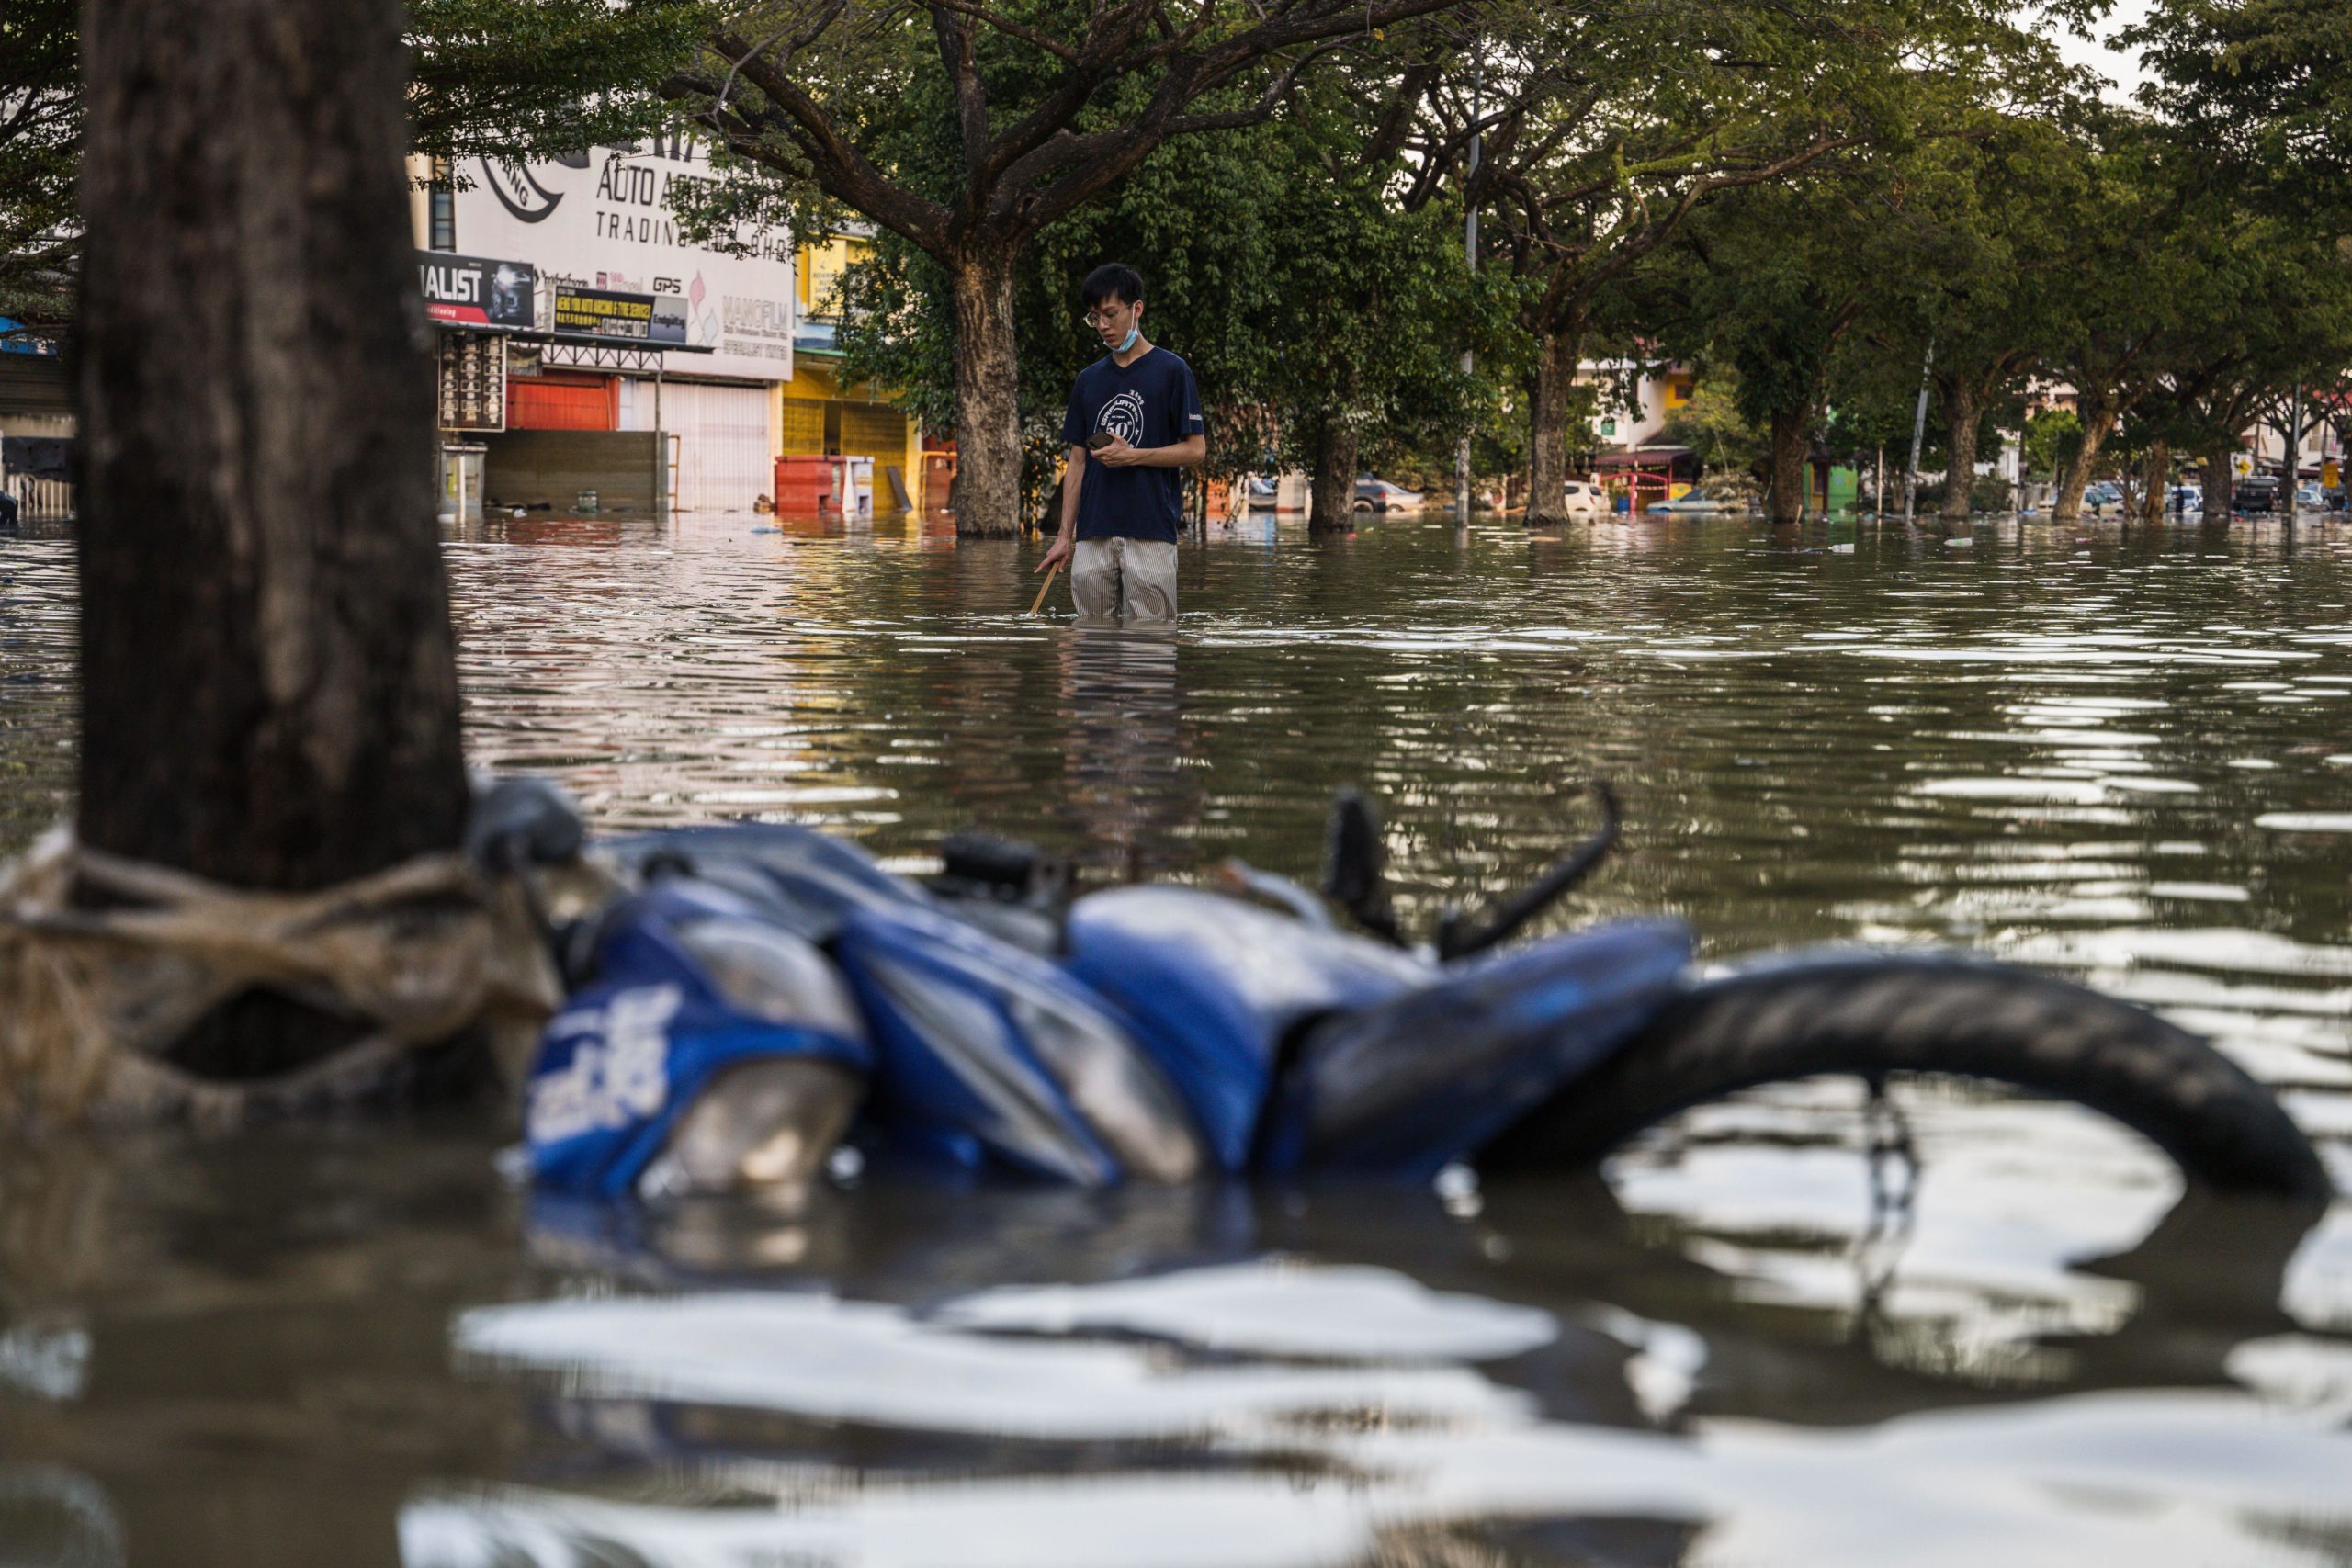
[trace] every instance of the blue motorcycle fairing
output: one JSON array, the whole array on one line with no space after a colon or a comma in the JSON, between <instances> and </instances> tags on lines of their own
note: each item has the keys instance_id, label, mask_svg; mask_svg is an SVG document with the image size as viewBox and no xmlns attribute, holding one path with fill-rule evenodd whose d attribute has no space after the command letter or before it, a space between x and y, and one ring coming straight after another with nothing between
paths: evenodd
<instances>
[{"instance_id":1,"label":"blue motorcycle fairing","mask_svg":"<svg viewBox=\"0 0 2352 1568\"><path fill-rule=\"evenodd\" d=\"M1363 1012L1341 1016L1313 1031L1270 1113L1262 1156L1269 1173L1340 1168L1422 1180L1476 1149L1620 1047L1681 988L1694 948L1690 929L1677 920L1643 920L1555 938L1530 947L1454 966L1440 981Z\"/></svg>"},{"instance_id":2,"label":"blue motorcycle fairing","mask_svg":"<svg viewBox=\"0 0 2352 1568\"><path fill-rule=\"evenodd\" d=\"M763 911L808 942L829 942L849 913L865 908L933 908L937 901L921 886L884 870L864 848L797 824L740 822L732 824L663 829L611 840L605 848L623 867L637 872L663 854L682 858L696 879L718 884L760 906Z\"/></svg>"},{"instance_id":3,"label":"blue motorcycle fairing","mask_svg":"<svg viewBox=\"0 0 2352 1568\"><path fill-rule=\"evenodd\" d=\"M1317 928L1224 896L1182 887L1143 886L1103 891L1078 900L1066 923L1069 973L1121 1007L1161 1070L1184 1091L1221 1167L1231 1173L1247 1168L1261 1108L1269 1102L1283 1043L1304 1020L1335 1010L1369 1008L1431 982L1440 972L1428 961L1351 934Z\"/></svg>"},{"instance_id":4,"label":"blue motorcycle fairing","mask_svg":"<svg viewBox=\"0 0 2352 1568\"><path fill-rule=\"evenodd\" d=\"M985 1156L1026 1170L1089 1186L1109 1185L1128 1176L1179 1182L1199 1171L1203 1152L1184 1104L1114 1010L1050 963L955 919L924 908L864 909L847 917L832 949L872 1029L880 1053L868 1126L904 1151L972 1168Z\"/></svg>"},{"instance_id":5,"label":"blue motorcycle fairing","mask_svg":"<svg viewBox=\"0 0 2352 1568\"><path fill-rule=\"evenodd\" d=\"M738 1064L790 1056L822 1058L864 1075L874 1067L873 1051L855 1021L829 1007L813 1008L805 1019L754 1016L727 998L681 939L681 930L702 920L763 920L759 907L716 887L669 880L621 901L604 922L597 954L599 980L577 991L544 1030L525 1085L525 1128L533 1176L548 1189L607 1199L632 1195L646 1168L662 1153L675 1122L720 1074Z\"/></svg>"}]
</instances>

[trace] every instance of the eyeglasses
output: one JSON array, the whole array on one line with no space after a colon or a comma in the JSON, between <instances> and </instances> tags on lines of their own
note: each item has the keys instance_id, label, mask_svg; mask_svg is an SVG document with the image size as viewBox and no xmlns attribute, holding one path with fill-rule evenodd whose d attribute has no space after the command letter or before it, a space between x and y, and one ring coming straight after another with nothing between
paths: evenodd
<instances>
[{"instance_id":1,"label":"eyeglasses","mask_svg":"<svg viewBox=\"0 0 2352 1568\"><path fill-rule=\"evenodd\" d=\"M1134 307L1128 305L1115 303L1082 312L1081 319L1088 325L1099 328L1110 325L1119 319L1120 313Z\"/></svg>"}]
</instances>

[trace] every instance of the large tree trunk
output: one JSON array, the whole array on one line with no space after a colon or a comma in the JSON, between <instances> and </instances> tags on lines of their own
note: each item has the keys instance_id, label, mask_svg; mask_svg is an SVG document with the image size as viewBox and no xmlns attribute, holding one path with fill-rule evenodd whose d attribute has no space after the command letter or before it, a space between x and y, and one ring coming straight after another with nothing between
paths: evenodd
<instances>
[{"instance_id":1,"label":"large tree trunk","mask_svg":"<svg viewBox=\"0 0 2352 1568\"><path fill-rule=\"evenodd\" d=\"M1539 333L1537 369L1531 405L1531 487L1524 520L1528 525L1557 525L1567 521L1566 487L1569 477L1567 431L1571 412L1577 403L1575 389L1580 361L1582 333L1578 330Z\"/></svg>"},{"instance_id":2,"label":"large tree trunk","mask_svg":"<svg viewBox=\"0 0 2352 1568\"><path fill-rule=\"evenodd\" d=\"M1312 535L1343 531L1351 525L1358 444L1354 429L1343 420L1333 420L1318 431L1311 466L1309 529Z\"/></svg>"},{"instance_id":3,"label":"large tree trunk","mask_svg":"<svg viewBox=\"0 0 2352 1568\"><path fill-rule=\"evenodd\" d=\"M1770 422L1770 465L1767 508L1770 520L1775 525L1794 525L1802 520L1806 492L1811 443L1812 411L1809 402L1804 406L1773 412Z\"/></svg>"},{"instance_id":4,"label":"large tree trunk","mask_svg":"<svg viewBox=\"0 0 2352 1568\"><path fill-rule=\"evenodd\" d=\"M958 538L1016 536L1020 531L1022 450L1019 427L1017 346L1013 310L1014 262L1010 246L974 248L951 260L956 333L956 435L957 457L953 504Z\"/></svg>"},{"instance_id":5,"label":"large tree trunk","mask_svg":"<svg viewBox=\"0 0 2352 1568\"><path fill-rule=\"evenodd\" d=\"M2113 427L2118 410L2111 395L2086 396L2078 406L2082 427L2082 443L2071 461L2063 467L2052 507L2052 522L2071 524L2079 520L2083 496L2098 459Z\"/></svg>"},{"instance_id":6,"label":"large tree trunk","mask_svg":"<svg viewBox=\"0 0 2352 1568\"><path fill-rule=\"evenodd\" d=\"M458 841L466 803L453 638L432 498L431 377L402 180L405 7L396 0L89 0L82 33L87 134L80 186L86 225L79 389L86 458L80 537L82 696L80 836L88 844L249 886L292 889L331 885Z\"/></svg>"},{"instance_id":7,"label":"large tree trunk","mask_svg":"<svg viewBox=\"0 0 2352 1568\"><path fill-rule=\"evenodd\" d=\"M2151 524L2160 523L2163 518L2171 468L2171 450L2167 442L2158 441L2152 444L2143 460L2140 477L2142 493L2139 499L2138 513L2141 521Z\"/></svg>"},{"instance_id":8,"label":"large tree trunk","mask_svg":"<svg viewBox=\"0 0 2352 1568\"><path fill-rule=\"evenodd\" d=\"M2237 439L2233 436L2216 443L2208 452L2204 460L2202 480L2202 522L2210 526L2225 526L2229 521L2233 479L2232 461L2236 450Z\"/></svg>"},{"instance_id":9,"label":"large tree trunk","mask_svg":"<svg viewBox=\"0 0 2352 1568\"><path fill-rule=\"evenodd\" d=\"M1949 460L1940 515L1946 524L1965 523L1972 514L1978 447L1984 401L1974 389L1957 380L1944 390Z\"/></svg>"}]
</instances>

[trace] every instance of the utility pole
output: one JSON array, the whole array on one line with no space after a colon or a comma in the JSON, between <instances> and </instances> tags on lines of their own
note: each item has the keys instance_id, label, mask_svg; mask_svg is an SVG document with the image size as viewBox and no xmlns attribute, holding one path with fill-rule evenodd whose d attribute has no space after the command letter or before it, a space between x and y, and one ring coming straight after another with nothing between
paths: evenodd
<instances>
[{"instance_id":1,"label":"utility pole","mask_svg":"<svg viewBox=\"0 0 2352 1568\"><path fill-rule=\"evenodd\" d=\"M1916 494L1924 433L1924 425L1931 375L1934 342L1931 336L1923 363L1922 380L1916 405L1914 428L1905 485L1904 519L1907 528L1914 523Z\"/></svg>"},{"instance_id":2,"label":"utility pole","mask_svg":"<svg viewBox=\"0 0 2352 1568\"><path fill-rule=\"evenodd\" d=\"M1469 190L1481 164L1482 144L1483 47L1483 38L1476 46L1474 60L1474 79L1471 108L1473 127L1465 181L1465 229L1464 252L1466 270L1475 273L1477 264L1478 214L1476 201ZM1472 435L1466 429L1459 442L1456 457L1457 510L1459 522L1466 525L1471 514ZM1474 354L1466 348L1462 356L1462 371L1466 379L1474 371Z\"/></svg>"},{"instance_id":3,"label":"utility pole","mask_svg":"<svg viewBox=\"0 0 2352 1568\"><path fill-rule=\"evenodd\" d=\"M2302 386L2299 381L2294 388L2289 407L2282 482L2282 517L2291 526L2295 517L2296 492L2300 479L2300 448L2302 423Z\"/></svg>"}]
</instances>

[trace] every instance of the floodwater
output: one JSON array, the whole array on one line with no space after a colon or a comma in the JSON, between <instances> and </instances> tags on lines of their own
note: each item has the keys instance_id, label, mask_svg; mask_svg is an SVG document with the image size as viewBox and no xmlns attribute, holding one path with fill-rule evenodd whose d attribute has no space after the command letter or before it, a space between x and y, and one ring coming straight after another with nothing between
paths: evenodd
<instances>
[{"instance_id":1,"label":"floodwater","mask_svg":"<svg viewBox=\"0 0 2352 1568\"><path fill-rule=\"evenodd\" d=\"M615 1212L528 1200L495 1175L496 1125L277 1132L224 1144L167 1134L0 1150L0 1563L771 1568L1202 1567L2352 1563L2352 1207L2314 1217L2187 1201L2161 1161L2089 1114L1928 1085L1904 1092L1917 1169L1871 1168L1854 1094L1806 1085L1709 1111L1615 1163L1606 1179L1439 1190L951 1191L867 1179L796 1211ZM1195 874L1225 855L1310 874L1329 792L1357 783L1382 796L1408 923L1513 886L1588 823L1577 782L1605 774L1627 803L1627 849L1557 919L1674 911L1696 924L1710 957L1821 940L1955 944L2080 976L2211 1035L2283 1098L2352 1186L2352 544L2343 527L1980 525L1970 540L1850 525L1778 536L1745 520L1521 528L1393 519L1325 544L1260 527L1184 547L1181 629L1127 637L1023 619L1034 547L956 547L917 523L841 533L729 519L495 523L449 544L476 761L560 778L605 828L752 814L829 823L918 871L942 831L974 823L1075 852L1097 876ZM71 770L70 544L0 539L0 852L60 814Z\"/></svg>"}]
</instances>

